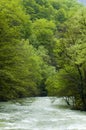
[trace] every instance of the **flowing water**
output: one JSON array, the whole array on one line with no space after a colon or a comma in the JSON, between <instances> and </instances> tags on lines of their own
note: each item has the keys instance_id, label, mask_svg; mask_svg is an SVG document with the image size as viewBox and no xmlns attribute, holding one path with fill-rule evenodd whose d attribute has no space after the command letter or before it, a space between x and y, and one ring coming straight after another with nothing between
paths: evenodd
<instances>
[{"instance_id":1,"label":"flowing water","mask_svg":"<svg viewBox=\"0 0 86 130\"><path fill-rule=\"evenodd\" d=\"M62 99L49 97L38 97L34 98L27 98L14 101L6 102L1 102L0 105L0 130L86 130L86 112L83 112L71 110L67 107Z\"/></svg>"}]
</instances>

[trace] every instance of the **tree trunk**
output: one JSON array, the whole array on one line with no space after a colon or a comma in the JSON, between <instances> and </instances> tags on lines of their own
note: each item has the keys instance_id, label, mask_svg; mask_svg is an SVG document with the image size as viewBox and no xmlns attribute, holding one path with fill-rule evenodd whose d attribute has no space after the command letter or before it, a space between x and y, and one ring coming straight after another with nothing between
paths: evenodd
<instances>
[{"instance_id":1,"label":"tree trunk","mask_svg":"<svg viewBox=\"0 0 86 130\"><path fill-rule=\"evenodd\" d=\"M78 73L79 71L80 80L79 87L78 85L80 97L83 104L83 108L82 109L86 110L86 103L85 99L84 88L83 77L81 72L80 67L81 66L77 65Z\"/></svg>"}]
</instances>

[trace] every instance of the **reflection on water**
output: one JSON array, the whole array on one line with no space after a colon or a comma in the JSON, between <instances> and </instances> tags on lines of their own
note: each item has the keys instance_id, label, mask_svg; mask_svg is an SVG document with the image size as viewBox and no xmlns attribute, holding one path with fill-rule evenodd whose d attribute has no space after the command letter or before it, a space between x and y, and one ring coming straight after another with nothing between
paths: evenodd
<instances>
[{"instance_id":1,"label":"reflection on water","mask_svg":"<svg viewBox=\"0 0 86 130\"><path fill-rule=\"evenodd\" d=\"M20 99L15 101L5 102L0 103L0 130L86 130L86 113L84 112L70 110L66 105L64 101L61 99L54 97L56 98L48 97L41 97L43 98L37 97L39 98L35 97L37 98L30 98Z\"/></svg>"}]
</instances>

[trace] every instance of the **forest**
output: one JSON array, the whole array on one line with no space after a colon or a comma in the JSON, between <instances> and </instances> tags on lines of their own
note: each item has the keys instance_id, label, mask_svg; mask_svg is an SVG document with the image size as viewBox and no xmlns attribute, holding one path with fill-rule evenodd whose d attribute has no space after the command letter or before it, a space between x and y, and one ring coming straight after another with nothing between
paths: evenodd
<instances>
[{"instance_id":1,"label":"forest","mask_svg":"<svg viewBox=\"0 0 86 130\"><path fill-rule=\"evenodd\" d=\"M0 101L6 101L18 98L38 96L52 96L63 97L69 106L70 105L73 109L86 110L86 7L79 3L75 0L20 0L1 0L0 3Z\"/></svg>"}]
</instances>

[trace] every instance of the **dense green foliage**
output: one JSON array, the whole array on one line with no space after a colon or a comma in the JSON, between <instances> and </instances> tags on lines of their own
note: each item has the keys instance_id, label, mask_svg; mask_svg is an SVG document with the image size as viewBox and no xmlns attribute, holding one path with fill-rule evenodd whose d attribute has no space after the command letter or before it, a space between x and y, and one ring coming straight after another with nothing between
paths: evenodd
<instances>
[{"instance_id":1,"label":"dense green foliage","mask_svg":"<svg viewBox=\"0 0 86 130\"><path fill-rule=\"evenodd\" d=\"M63 28L65 28L65 31L61 33L59 40L58 38L57 46L57 50L55 47L55 51L57 58L57 65L59 69L57 73L52 77L49 78L46 83L47 87L48 90L50 95L54 95L53 94L57 95L61 97L66 97L66 101L69 102L67 103L78 109L82 109L86 110L86 35L86 17L85 13L86 9L81 9L83 10L78 11L73 17L64 24ZM71 100L73 102L70 104ZM53 92L52 90L53 87Z\"/></svg>"},{"instance_id":2,"label":"dense green foliage","mask_svg":"<svg viewBox=\"0 0 86 130\"><path fill-rule=\"evenodd\" d=\"M78 109L86 109L86 57L85 59L86 51L86 37L85 39L86 31L86 15L85 13L86 9L75 0L17 0L1 0L0 3L0 101L6 100L29 96L41 96L50 95L54 96L65 97L67 103Z\"/></svg>"}]
</instances>

